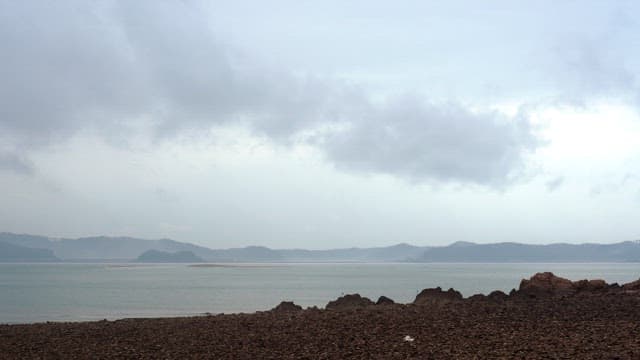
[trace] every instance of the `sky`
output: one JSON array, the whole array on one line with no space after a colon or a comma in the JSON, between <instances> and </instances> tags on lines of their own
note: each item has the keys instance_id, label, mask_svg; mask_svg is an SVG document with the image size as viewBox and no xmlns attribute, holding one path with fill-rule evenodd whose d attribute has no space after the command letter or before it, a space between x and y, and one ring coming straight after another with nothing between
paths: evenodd
<instances>
[{"instance_id":1,"label":"sky","mask_svg":"<svg viewBox=\"0 0 640 360\"><path fill-rule=\"evenodd\" d=\"M215 248L261 245L277 248L324 248L385 246L402 242L418 245L446 245L456 241L545 243L615 242L640 239L640 43L639 4L633 1L331 1L0 1L0 224L0 231L70 237L101 235L176 239Z\"/></svg>"}]
</instances>

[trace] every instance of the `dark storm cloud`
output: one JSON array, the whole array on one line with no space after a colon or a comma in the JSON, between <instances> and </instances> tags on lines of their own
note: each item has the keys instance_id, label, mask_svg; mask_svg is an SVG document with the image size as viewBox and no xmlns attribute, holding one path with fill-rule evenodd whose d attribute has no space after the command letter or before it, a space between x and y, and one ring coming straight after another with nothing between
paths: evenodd
<instances>
[{"instance_id":1,"label":"dark storm cloud","mask_svg":"<svg viewBox=\"0 0 640 360\"><path fill-rule=\"evenodd\" d=\"M372 104L362 90L333 81L292 75L253 63L213 37L199 8L182 3L133 1L110 3L82 2L20 2L2 1L0 7L0 110L0 127L6 147L27 148L47 145L83 129L94 129L106 137L131 131L132 125L150 118L157 136L170 137L184 130L205 129L213 125L240 123L279 142L289 142L297 135L330 124L339 129L306 138L326 153L328 160L344 169L389 174L419 181L429 179L487 184L503 183L523 164L523 156L539 144L525 116L509 119L492 112L476 113L456 104L437 104L414 98L391 101L384 105ZM20 156L5 157L4 162L19 171Z\"/></svg>"}]
</instances>

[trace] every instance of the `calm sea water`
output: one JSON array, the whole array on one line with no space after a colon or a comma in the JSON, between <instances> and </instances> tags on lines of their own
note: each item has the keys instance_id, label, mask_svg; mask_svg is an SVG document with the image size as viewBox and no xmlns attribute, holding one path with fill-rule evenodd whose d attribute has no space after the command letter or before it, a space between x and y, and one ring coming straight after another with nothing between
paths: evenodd
<instances>
[{"instance_id":1,"label":"calm sea water","mask_svg":"<svg viewBox=\"0 0 640 360\"><path fill-rule=\"evenodd\" d=\"M466 296L498 289L506 292L519 285L519 280L540 271L552 271L558 275L572 279L601 278L611 282L625 283L640 278L640 263L619 264L245 264L227 267L192 267L184 264L158 265L50 264L0 264L0 323L19 323L53 321L73 321L138 317L173 316L210 313L251 312L270 309L283 300L291 300L305 307L314 305L322 307L328 302L344 294L357 292L374 300L382 294L400 302L411 302L420 289L438 286L445 288L454 287Z\"/></svg>"}]
</instances>

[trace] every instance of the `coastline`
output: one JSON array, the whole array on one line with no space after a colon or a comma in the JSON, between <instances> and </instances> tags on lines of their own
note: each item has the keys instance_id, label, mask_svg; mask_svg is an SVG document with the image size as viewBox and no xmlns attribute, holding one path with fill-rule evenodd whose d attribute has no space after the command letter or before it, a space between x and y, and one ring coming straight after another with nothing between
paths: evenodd
<instances>
[{"instance_id":1,"label":"coastline","mask_svg":"<svg viewBox=\"0 0 640 360\"><path fill-rule=\"evenodd\" d=\"M638 282L622 285L605 283L599 280L571 281L543 273L522 281L518 290L508 294L500 292L463 298L456 290L424 289L412 304L396 304L380 298L377 303L357 295L347 295L327 304L325 309L309 308L304 310L291 303L282 303L273 310L246 314L224 314L189 317L128 319L110 321L0 325L0 350L4 358L142 358L293 359L378 358L382 359L515 358L608 358L631 359L640 357L640 300Z\"/></svg>"}]
</instances>

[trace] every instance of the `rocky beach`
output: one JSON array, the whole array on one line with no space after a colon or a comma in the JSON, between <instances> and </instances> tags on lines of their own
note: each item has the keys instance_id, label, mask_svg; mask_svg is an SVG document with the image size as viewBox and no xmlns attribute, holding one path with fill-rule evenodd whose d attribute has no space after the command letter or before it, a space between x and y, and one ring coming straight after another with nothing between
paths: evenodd
<instances>
[{"instance_id":1,"label":"rocky beach","mask_svg":"<svg viewBox=\"0 0 640 360\"><path fill-rule=\"evenodd\" d=\"M310 308L304 309L290 302L283 302L270 311L247 314L225 314L178 318L132 319L78 323L47 323L16 325L0 325L0 357L4 359L70 359L133 358L166 359L183 358L216 359L480 359L507 358L532 359L640 359L640 280L623 285L609 284L601 280L570 281L549 273L539 273L520 283L519 287L508 294L499 291L465 298L455 290L423 289L411 304L397 304L385 297L374 300L355 294L346 295L327 304L325 309Z\"/></svg>"}]
</instances>

